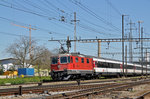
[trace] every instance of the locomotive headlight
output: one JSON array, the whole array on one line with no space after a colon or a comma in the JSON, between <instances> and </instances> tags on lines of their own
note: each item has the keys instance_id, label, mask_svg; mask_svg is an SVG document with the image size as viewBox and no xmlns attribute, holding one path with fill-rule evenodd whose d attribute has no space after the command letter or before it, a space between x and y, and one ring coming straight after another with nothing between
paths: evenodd
<instances>
[{"instance_id":1,"label":"locomotive headlight","mask_svg":"<svg viewBox=\"0 0 150 99\"><path fill-rule=\"evenodd\" d=\"M61 66L59 64L58 66L59 70Z\"/></svg>"}]
</instances>

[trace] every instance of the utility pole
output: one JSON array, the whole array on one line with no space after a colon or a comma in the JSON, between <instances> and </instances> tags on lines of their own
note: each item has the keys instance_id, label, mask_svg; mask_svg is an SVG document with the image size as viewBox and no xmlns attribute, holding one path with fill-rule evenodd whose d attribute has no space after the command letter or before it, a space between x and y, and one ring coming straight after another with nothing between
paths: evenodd
<instances>
[{"instance_id":1,"label":"utility pole","mask_svg":"<svg viewBox=\"0 0 150 99\"><path fill-rule=\"evenodd\" d=\"M129 31L130 29L129 37L129 41L130 39L129 44L129 62L131 62L132 64L133 59L132 46L132 32L133 28L131 27L136 23L132 23L131 19L129 24L128 22L129 26L130 24L130 27Z\"/></svg>"},{"instance_id":2,"label":"utility pole","mask_svg":"<svg viewBox=\"0 0 150 99\"><path fill-rule=\"evenodd\" d=\"M125 64L126 70L126 75L127 73L127 44L125 47L125 63L126 65Z\"/></svg>"},{"instance_id":3,"label":"utility pole","mask_svg":"<svg viewBox=\"0 0 150 99\"><path fill-rule=\"evenodd\" d=\"M28 26L30 27L27 27L19 25L12 23L12 25L18 26L24 28L29 29L29 52L30 60L32 58L31 51L31 30L37 30L35 28L31 28L31 25Z\"/></svg>"},{"instance_id":4,"label":"utility pole","mask_svg":"<svg viewBox=\"0 0 150 99\"><path fill-rule=\"evenodd\" d=\"M140 40L140 27L141 29L140 24L144 22L142 21L138 21L139 29L139 42Z\"/></svg>"},{"instance_id":5,"label":"utility pole","mask_svg":"<svg viewBox=\"0 0 150 99\"><path fill-rule=\"evenodd\" d=\"M74 20L70 20L74 22L74 41L75 39L74 46L74 52L76 52L76 22L80 20L76 20L76 12L74 12Z\"/></svg>"},{"instance_id":6,"label":"utility pole","mask_svg":"<svg viewBox=\"0 0 150 99\"><path fill-rule=\"evenodd\" d=\"M101 42L102 41L98 40L98 57L101 57Z\"/></svg>"},{"instance_id":7,"label":"utility pole","mask_svg":"<svg viewBox=\"0 0 150 99\"><path fill-rule=\"evenodd\" d=\"M148 55L147 51L147 47L146 49L146 53L145 51L146 55L146 78L147 76L147 66L148 57L147 53Z\"/></svg>"},{"instance_id":8,"label":"utility pole","mask_svg":"<svg viewBox=\"0 0 150 99\"><path fill-rule=\"evenodd\" d=\"M141 60L142 72L142 76L143 74L143 27L141 27Z\"/></svg>"},{"instance_id":9,"label":"utility pole","mask_svg":"<svg viewBox=\"0 0 150 99\"><path fill-rule=\"evenodd\" d=\"M140 28L141 29L140 25L142 25L140 24L144 22L142 21L138 21L139 29L139 43L140 41L140 37L141 31ZM139 45L139 53L140 51L140 44Z\"/></svg>"},{"instance_id":10,"label":"utility pole","mask_svg":"<svg viewBox=\"0 0 150 99\"><path fill-rule=\"evenodd\" d=\"M124 74L124 16L126 15L122 15L122 62L123 72L123 76Z\"/></svg>"}]
</instances>

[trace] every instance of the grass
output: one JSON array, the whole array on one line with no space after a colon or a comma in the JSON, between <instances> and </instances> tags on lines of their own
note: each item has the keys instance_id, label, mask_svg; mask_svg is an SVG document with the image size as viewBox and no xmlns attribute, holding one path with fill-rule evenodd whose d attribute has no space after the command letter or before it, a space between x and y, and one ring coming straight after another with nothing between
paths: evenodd
<instances>
[{"instance_id":1,"label":"grass","mask_svg":"<svg viewBox=\"0 0 150 99\"><path fill-rule=\"evenodd\" d=\"M16 84L20 84L31 83L39 82L45 80L51 80L51 77L49 76L37 77L39 76L33 76L35 77L30 77L18 78L20 77L14 78L10 78L0 79L0 85L5 85L5 83L11 83L12 85Z\"/></svg>"}]
</instances>

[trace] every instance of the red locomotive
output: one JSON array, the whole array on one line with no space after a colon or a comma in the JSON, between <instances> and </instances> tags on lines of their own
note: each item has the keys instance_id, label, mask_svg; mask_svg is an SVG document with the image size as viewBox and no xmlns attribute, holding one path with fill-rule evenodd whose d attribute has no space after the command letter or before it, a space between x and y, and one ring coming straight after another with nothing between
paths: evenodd
<instances>
[{"instance_id":1,"label":"red locomotive","mask_svg":"<svg viewBox=\"0 0 150 99\"><path fill-rule=\"evenodd\" d=\"M93 73L94 66L93 61L94 60L90 57L84 56L86 55L76 54L59 54L58 56L54 56L52 57L51 72L51 76L53 80L63 80L74 79L83 77L90 78L92 77Z\"/></svg>"},{"instance_id":2,"label":"red locomotive","mask_svg":"<svg viewBox=\"0 0 150 99\"><path fill-rule=\"evenodd\" d=\"M148 66L141 66L140 64L128 63L127 63L125 68L124 66L124 73L123 72L122 62L120 61L109 59L96 57L88 56L85 55L72 53L73 54L61 54L52 57L51 72L51 76L53 80L66 80L70 79L85 78L87 79L96 78L100 76L122 76L125 73L127 76L140 75L141 75L143 71L143 74L150 74L150 67Z\"/></svg>"}]
</instances>

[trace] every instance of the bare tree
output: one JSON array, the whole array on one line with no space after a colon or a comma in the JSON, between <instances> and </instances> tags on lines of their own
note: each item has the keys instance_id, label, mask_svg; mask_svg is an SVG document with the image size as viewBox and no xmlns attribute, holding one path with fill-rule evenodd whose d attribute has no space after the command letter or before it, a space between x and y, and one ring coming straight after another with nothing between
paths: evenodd
<instances>
[{"instance_id":1,"label":"bare tree","mask_svg":"<svg viewBox=\"0 0 150 99\"><path fill-rule=\"evenodd\" d=\"M51 62L50 58L52 54L47 48L43 47L42 48L40 51L41 52L36 53L36 57L38 57L36 60L35 63L41 66L39 67L42 69L50 69L50 66ZM41 56L39 57L37 56Z\"/></svg>"},{"instance_id":2,"label":"bare tree","mask_svg":"<svg viewBox=\"0 0 150 99\"><path fill-rule=\"evenodd\" d=\"M43 49L39 50L41 51L36 53L36 57L38 57L36 60L34 63L36 69L37 67L39 78L41 76L40 71L40 69L47 69L49 73L50 69L51 59L50 58L52 54L47 48L43 47L41 48ZM37 56L41 56L39 57Z\"/></svg>"},{"instance_id":3,"label":"bare tree","mask_svg":"<svg viewBox=\"0 0 150 99\"><path fill-rule=\"evenodd\" d=\"M36 41L34 40L31 41L31 47L32 45L31 53L29 51L29 38L27 37L21 37L21 38L17 40L7 48L7 52L11 54L16 60L17 58L17 63L15 64L20 65L21 65L22 68L27 68L31 66L33 64L34 64L35 61L39 59L38 58L42 57L43 55L42 50L43 52L43 47L41 47L36 45ZM30 55L30 53L31 54L31 58Z\"/></svg>"}]
</instances>

